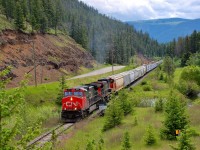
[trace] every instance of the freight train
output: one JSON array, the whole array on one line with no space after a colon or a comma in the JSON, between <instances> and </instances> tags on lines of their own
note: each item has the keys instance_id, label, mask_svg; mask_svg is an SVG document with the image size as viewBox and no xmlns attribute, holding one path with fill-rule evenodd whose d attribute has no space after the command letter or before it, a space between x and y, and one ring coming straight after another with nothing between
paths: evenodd
<instances>
[{"instance_id":1,"label":"freight train","mask_svg":"<svg viewBox=\"0 0 200 150\"><path fill-rule=\"evenodd\" d=\"M87 84L64 90L64 96L62 99L62 107L61 118L63 122L76 122L77 120L78 119L86 117L89 114L95 110L98 109L101 104L105 104L109 99L109 95L116 92L129 85L149 72L155 68L160 64L163 63L161 59L160 61L151 63L146 65L143 65L132 70L109 76L103 79L99 79L98 81Z\"/></svg>"}]
</instances>

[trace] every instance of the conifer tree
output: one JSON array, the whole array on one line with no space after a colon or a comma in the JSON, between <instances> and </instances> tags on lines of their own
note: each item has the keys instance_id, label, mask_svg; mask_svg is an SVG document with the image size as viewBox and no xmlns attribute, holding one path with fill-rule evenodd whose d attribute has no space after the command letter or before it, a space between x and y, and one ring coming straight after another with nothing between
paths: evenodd
<instances>
[{"instance_id":1,"label":"conifer tree","mask_svg":"<svg viewBox=\"0 0 200 150\"><path fill-rule=\"evenodd\" d=\"M179 142L177 150L195 150L195 148L191 141L190 136L187 130L182 130L180 134L180 137L178 139Z\"/></svg>"},{"instance_id":2,"label":"conifer tree","mask_svg":"<svg viewBox=\"0 0 200 150\"><path fill-rule=\"evenodd\" d=\"M145 139L145 144L148 145L152 145L156 143L156 140L153 129L151 125L149 125L146 131L146 133L144 139L145 137L144 141Z\"/></svg>"},{"instance_id":3,"label":"conifer tree","mask_svg":"<svg viewBox=\"0 0 200 150\"><path fill-rule=\"evenodd\" d=\"M17 2L16 7L16 12L15 21L15 25L18 30L24 30L25 29L24 22L24 18L23 11L19 2Z\"/></svg>"},{"instance_id":4,"label":"conifer tree","mask_svg":"<svg viewBox=\"0 0 200 150\"><path fill-rule=\"evenodd\" d=\"M63 93L65 88L67 88L66 84L66 80L64 75L62 75L59 81L60 83L59 82L60 86L59 84L59 90L58 95L56 100L56 104L61 105L62 103Z\"/></svg>"},{"instance_id":5,"label":"conifer tree","mask_svg":"<svg viewBox=\"0 0 200 150\"><path fill-rule=\"evenodd\" d=\"M122 150L131 150L130 136L128 132L125 132L124 135L122 143Z\"/></svg>"},{"instance_id":6,"label":"conifer tree","mask_svg":"<svg viewBox=\"0 0 200 150\"><path fill-rule=\"evenodd\" d=\"M106 119L104 124L103 131L105 131L118 125L121 124L121 123L123 116L124 113L120 106L119 102L115 100L117 99L116 98L112 98L112 99L109 106L106 110L105 115L106 118L104 119Z\"/></svg>"},{"instance_id":7,"label":"conifer tree","mask_svg":"<svg viewBox=\"0 0 200 150\"><path fill-rule=\"evenodd\" d=\"M171 140L175 140L176 138L176 130L181 130L185 129L185 128L188 124L187 116L185 112L185 105L181 103L181 101L172 93L171 93L169 98L166 103L165 108L165 119L163 123L163 127L164 126L161 130L161 138Z\"/></svg>"}]
</instances>

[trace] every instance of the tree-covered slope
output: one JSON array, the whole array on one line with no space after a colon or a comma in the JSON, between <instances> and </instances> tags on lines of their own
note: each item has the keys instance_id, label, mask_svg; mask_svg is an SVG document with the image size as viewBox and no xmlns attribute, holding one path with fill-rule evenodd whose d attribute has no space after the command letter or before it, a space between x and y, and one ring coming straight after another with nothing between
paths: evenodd
<instances>
[{"instance_id":1,"label":"tree-covered slope","mask_svg":"<svg viewBox=\"0 0 200 150\"><path fill-rule=\"evenodd\" d=\"M54 29L56 35L58 29L74 38L77 43L81 44L84 48L89 50L96 59L101 62L111 62L111 54L114 54L114 63L119 63L123 64L128 63L130 58L137 52L142 53L148 56L162 55L161 48L159 44L155 41L149 38L149 36L140 32L137 32L130 26L112 18L110 18L105 15L98 13L98 11L77 0L18 0L20 1L11 0L3 1L5 0L0 0L0 12L6 15L7 19L14 23L16 29L21 30L25 30L30 26L33 32L47 33L50 30Z\"/></svg>"},{"instance_id":2,"label":"tree-covered slope","mask_svg":"<svg viewBox=\"0 0 200 150\"><path fill-rule=\"evenodd\" d=\"M131 25L138 31L143 30L141 31L145 32L149 33L150 36L155 39L159 41L157 42L163 43L172 41L175 37L176 40L178 37L183 37L190 34L195 30L200 31L200 19L196 19L192 20L179 18L171 18L167 19L158 19L154 20L138 21L131 21L127 23Z\"/></svg>"}]
</instances>

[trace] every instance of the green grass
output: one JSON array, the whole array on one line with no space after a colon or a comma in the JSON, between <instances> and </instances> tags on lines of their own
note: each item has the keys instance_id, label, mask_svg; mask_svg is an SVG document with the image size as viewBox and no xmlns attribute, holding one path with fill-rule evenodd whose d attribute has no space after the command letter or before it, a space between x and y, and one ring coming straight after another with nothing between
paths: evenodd
<instances>
[{"instance_id":1,"label":"green grass","mask_svg":"<svg viewBox=\"0 0 200 150\"><path fill-rule=\"evenodd\" d=\"M130 140L132 145L132 149L143 150L171 150L170 144L177 147L177 141L171 141L161 140L159 134L162 126L162 122L164 119L164 113L155 113L153 107L141 107L134 107L134 114L126 116L123 120L122 124L106 132L102 132L103 127L105 119L104 117L100 117L92 120L86 119L83 122L79 123L72 129L68 133L70 136L70 138L64 139L57 145L57 149L66 149L75 150L78 146L80 150L85 150L87 143L93 141L97 144L101 136L104 140L104 149L109 150L118 150L122 149L121 144L125 131L126 133L127 130L130 136ZM166 98L167 100L170 90L169 85L163 81L159 81L156 76L157 72L155 71L150 73L146 79L145 78L146 84L144 85L140 84L133 88L133 90L129 92L129 96L134 103L138 106L141 101L145 99L147 101L160 97ZM196 132L200 132L200 121L199 117L200 113L200 104L194 104L187 109L189 116L189 120L191 121L190 125ZM150 146L146 146L144 142L145 129L147 128L150 123L153 126L157 140L157 144ZM192 137L192 141L195 145L197 149L200 147L199 141L200 137L196 136L197 137ZM173 89L176 95L182 99L186 99L182 94L181 95L177 89ZM143 87L147 85L152 87L152 91L144 91ZM175 75L176 81L180 75L181 69L177 69ZM135 116L138 120L138 124L136 127L134 124Z\"/></svg>"}]
</instances>

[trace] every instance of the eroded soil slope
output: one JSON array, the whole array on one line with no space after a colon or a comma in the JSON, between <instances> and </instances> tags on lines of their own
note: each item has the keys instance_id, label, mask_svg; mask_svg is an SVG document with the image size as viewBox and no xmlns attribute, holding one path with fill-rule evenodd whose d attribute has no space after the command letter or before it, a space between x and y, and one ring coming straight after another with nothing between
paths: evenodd
<instances>
[{"instance_id":1,"label":"eroded soil slope","mask_svg":"<svg viewBox=\"0 0 200 150\"><path fill-rule=\"evenodd\" d=\"M18 85L18 83L23 77L25 73L29 73L32 76L30 80L30 84L34 84L34 53L35 55L35 60L37 68L37 82L42 83L54 81L57 81L61 74L61 72L69 73L72 72L76 72L80 66L85 66L83 67L91 68L94 61L91 55L79 45L72 39L70 37L62 35L57 36L51 35L45 34L47 35L37 34L32 35L30 34L20 33L16 31L8 30L4 30L0 35L0 70L4 69L7 66L13 66L12 71L9 77L12 77L12 81L9 85L9 87L14 87Z\"/></svg>"}]
</instances>

